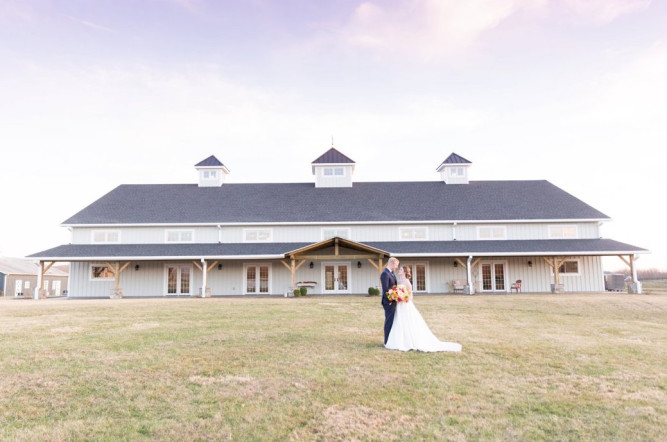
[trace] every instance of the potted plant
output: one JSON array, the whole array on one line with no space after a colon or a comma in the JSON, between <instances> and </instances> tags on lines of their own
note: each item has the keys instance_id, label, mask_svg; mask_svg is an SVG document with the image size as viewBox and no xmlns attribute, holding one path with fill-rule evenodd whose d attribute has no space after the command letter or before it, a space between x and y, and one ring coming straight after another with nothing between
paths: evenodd
<instances>
[{"instance_id":1,"label":"potted plant","mask_svg":"<svg viewBox=\"0 0 667 442\"><path fill-rule=\"evenodd\" d=\"M301 296L306 296L307 294L307 287L305 286L301 286L299 290Z\"/></svg>"}]
</instances>

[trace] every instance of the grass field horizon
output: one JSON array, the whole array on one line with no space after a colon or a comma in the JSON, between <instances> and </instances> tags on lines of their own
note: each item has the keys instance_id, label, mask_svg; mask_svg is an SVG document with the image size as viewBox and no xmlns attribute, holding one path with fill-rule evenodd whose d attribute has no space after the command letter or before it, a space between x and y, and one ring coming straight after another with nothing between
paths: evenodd
<instances>
[{"instance_id":1,"label":"grass field horizon","mask_svg":"<svg viewBox=\"0 0 667 442\"><path fill-rule=\"evenodd\" d=\"M647 295L593 294L482 296L416 296L416 304L434 333L441 339L462 343L461 354L388 351L381 346L383 313L377 297L352 296L346 297L86 300L0 300L0 397L0 439L5 440L589 440L661 440L667 421L667 324L667 293L650 287Z\"/></svg>"}]
</instances>

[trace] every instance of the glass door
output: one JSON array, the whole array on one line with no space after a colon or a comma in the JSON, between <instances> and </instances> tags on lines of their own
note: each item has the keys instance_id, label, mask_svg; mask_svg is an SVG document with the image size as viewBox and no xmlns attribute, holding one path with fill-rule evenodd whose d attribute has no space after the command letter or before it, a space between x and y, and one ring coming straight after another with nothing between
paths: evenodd
<instances>
[{"instance_id":1,"label":"glass door","mask_svg":"<svg viewBox=\"0 0 667 442\"><path fill-rule=\"evenodd\" d=\"M167 291L166 295L171 296L189 296L192 294L191 289L191 281L192 267L187 265L168 265L166 269L167 277Z\"/></svg>"},{"instance_id":2,"label":"glass door","mask_svg":"<svg viewBox=\"0 0 667 442\"><path fill-rule=\"evenodd\" d=\"M413 292L427 292L426 283L426 264L418 263L408 263L400 265L404 265L408 266L411 270L411 277L410 281L413 288Z\"/></svg>"},{"instance_id":3,"label":"glass door","mask_svg":"<svg viewBox=\"0 0 667 442\"><path fill-rule=\"evenodd\" d=\"M245 294L270 294L270 265L247 265L245 268Z\"/></svg>"},{"instance_id":4,"label":"glass door","mask_svg":"<svg viewBox=\"0 0 667 442\"><path fill-rule=\"evenodd\" d=\"M506 292L505 271L505 262L491 262L489 263L482 263L480 267L482 286L481 288L482 292Z\"/></svg>"},{"instance_id":5,"label":"glass door","mask_svg":"<svg viewBox=\"0 0 667 442\"><path fill-rule=\"evenodd\" d=\"M349 263L324 263L323 266L324 278L323 276L324 284L324 293L334 294L339 293L349 293L349 279L350 267Z\"/></svg>"}]
</instances>

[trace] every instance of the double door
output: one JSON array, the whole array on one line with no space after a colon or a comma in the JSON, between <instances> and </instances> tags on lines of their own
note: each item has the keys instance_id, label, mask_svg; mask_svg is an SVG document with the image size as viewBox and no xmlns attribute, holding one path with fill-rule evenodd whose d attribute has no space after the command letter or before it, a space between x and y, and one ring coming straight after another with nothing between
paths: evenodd
<instances>
[{"instance_id":1,"label":"double door","mask_svg":"<svg viewBox=\"0 0 667 442\"><path fill-rule=\"evenodd\" d=\"M323 292L327 294L332 294L349 293L350 291L349 277L350 273L350 263L323 263L323 274L324 288Z\"/></svg>"},{"instance_id":2,"label":"double door","mask_svg":"<svg viewBox=\"0 0 667 442\"><path fill-rule=\"evenodd\" d=\"M481 282L481 292L506 292L507 290L505 267L505 262L485 262L480 264Z\"/></svg>"}]
</instances>

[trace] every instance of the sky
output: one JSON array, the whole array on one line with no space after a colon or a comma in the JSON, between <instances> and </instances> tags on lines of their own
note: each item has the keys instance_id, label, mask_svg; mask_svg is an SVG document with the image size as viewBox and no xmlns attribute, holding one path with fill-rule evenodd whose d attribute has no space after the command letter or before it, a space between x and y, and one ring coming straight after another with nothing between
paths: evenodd
<instances>
[{"instance_id":1,"label":"sky","mask_svg":"<svg viewBox=\"0 0 667 442\"><path fill-rule=\"evenodd\" d=\"M638 269L667 268L667 235L663 232L664 192L667 182L663 150L667 144L667 2L646 0L144 0L0 0L0 186L4 210L0 232L0 256L25 256L70 242L69 232L61 223L120 184L197 182L195 164L213 154L231 170L228 182L314 182L310 164L333 145L356 162L354 181L438 181L436 169L452 151L472 162L471 180L547 180L611 217L601 228L602 236L651 250L637 261ZM606 270L626 268L620 258L605 258Z\"/></svg>"}]
</instances>

